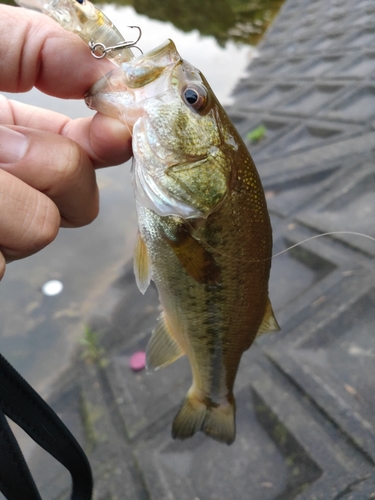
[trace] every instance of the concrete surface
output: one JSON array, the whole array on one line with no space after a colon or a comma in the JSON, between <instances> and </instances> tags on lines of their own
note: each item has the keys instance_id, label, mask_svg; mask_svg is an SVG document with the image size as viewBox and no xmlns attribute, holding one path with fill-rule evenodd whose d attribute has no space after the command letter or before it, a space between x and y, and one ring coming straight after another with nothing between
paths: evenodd
<instances>
[{"instance_id":1,"label":"concrete surface","mask_svg":"<svg viewBox=\"0 0 375 500\"><path fill-rule=\"evenodd\" d=\"M282 332L262 337L243 357L236 385L238 437L230 448L198 435L185 442L174 442L170 435L171 421L189 384L189 369L184 359L152 375L131 372L128 363L132 353L145 347L159 311L156 290L152 287L143 298L136 288L130 262L93 306L90 328L99 334L90 347L77 353L70 368L57 381L49 401L80 441L91 461L96 482L95 499L216 500L248 498L252 500L368 500L375 497L375 299L374 242L359 236L339 234L314 240L274 258L271 279L271 297ZM328 231L356 231L375 237L375 30L375 5L373 0L288 0L260 46L260 57L248 67L248 76L238 83L230 115L248 144L262 177L274 228L274 254L306 238ZM51 459L37 450L29 461L45 499L67 498L70 486L67 474ZM247 139L248 133L260 125L267 127L265 137L255 144ZM101 304L112 304L102 313Z\"/></svg>"}]
</instances>

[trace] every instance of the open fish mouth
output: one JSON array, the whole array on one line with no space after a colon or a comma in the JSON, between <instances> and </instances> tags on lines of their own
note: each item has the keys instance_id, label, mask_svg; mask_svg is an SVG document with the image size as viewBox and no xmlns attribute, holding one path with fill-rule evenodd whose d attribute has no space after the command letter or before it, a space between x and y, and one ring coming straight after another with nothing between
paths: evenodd
<instances>
[{"instance_id":1,"label":"open fish mouth","mask_svg":"<svg viewBox=\"0 0 375 500\"><path fill-rule=\"evenodd\" d=\"M165 79L161 76L165 70L172 67L181 62L181 58L172 40L168 39L164 43L148 52L137 57L129 62L123 63L117 68L107 74L93 85L89 91L85 94L85 102L89 108L122 119L118 112L119 106L134 106L135 99L140 99L147 97L147 91L143 92L142 89L151 83L155 83L158 88L153 88L152 93L153 97L165 90ZM137 98L132 91L137 90Z\"/></svg>"}]
</instances>

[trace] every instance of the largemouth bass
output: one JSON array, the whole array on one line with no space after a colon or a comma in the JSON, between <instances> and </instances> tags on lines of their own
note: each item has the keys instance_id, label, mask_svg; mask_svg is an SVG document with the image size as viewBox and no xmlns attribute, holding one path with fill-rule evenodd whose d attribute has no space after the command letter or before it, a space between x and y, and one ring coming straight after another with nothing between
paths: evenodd
<instances>
[{"instance_id":1,"label":"largemouth bass","mask_svg":"<svg viewBox=\"0 0 375 500\"><path fill-rule=\"evenodd\" d=\"M132 170L138 216L139 232L134 264L136 279L140 290L144 293L151 279L156 283L163 312L148 344L146 357L148 369L159 369L186 354L190 362L193 383L173 422L172 432L173 438L186 439L200 430L219 441L231 444L235 438L235 403L233 388L241 356L251 345L257 335L279 329L268 296L268 284L271 261L272 232L263 189L256 169L246 147L201 73L180 57L172 41L168 40L162 46L119 67L97 83L87 95L86 102L93 109L119 118L133 127L133 146L134 160Z\"/></svg>"}]
</instances>

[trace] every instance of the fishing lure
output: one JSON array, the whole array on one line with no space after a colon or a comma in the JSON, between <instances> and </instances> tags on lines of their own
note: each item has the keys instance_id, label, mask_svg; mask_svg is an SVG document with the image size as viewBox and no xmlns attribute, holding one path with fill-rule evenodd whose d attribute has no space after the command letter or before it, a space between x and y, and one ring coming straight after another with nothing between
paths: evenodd
<instances>
[{"instance_id":1,"label":"fishing lure","mask_svg":"<svg viewBox=\"0 0 375 500\"><path fill-rule=\"evenodd\" d=\"M125 41L121 33L107 17L104 13L87 0L14 0L19 6L42 12L52 18L65 29L78 35L84 42L88 44L94 57L99 58L106 57L117 65L135 58L131 48L138 48L137 44L142 34L140 28L135 26L130 26L130 28L138 29L139 33L137 39L133 41Z\"/></svg>"}]
</instances>

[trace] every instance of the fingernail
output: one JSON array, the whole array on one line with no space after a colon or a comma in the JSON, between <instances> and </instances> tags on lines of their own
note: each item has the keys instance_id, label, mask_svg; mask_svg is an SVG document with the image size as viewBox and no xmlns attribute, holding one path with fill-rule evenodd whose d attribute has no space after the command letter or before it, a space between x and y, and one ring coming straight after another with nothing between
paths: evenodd
<instances>
[{"instance_id":1,"label":"fingernail","mask_svg":"<svg viewBox=\"0 0 375 500\"><path fill-rule=\"evenodd\" d=\"M9 128L4 126L0 126L0 163L13 163L17 162L22 159L25 155L27 150L28 144L28 138L22 134Z\"/></svg>"}]
</instances>

